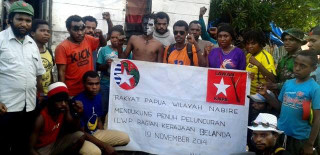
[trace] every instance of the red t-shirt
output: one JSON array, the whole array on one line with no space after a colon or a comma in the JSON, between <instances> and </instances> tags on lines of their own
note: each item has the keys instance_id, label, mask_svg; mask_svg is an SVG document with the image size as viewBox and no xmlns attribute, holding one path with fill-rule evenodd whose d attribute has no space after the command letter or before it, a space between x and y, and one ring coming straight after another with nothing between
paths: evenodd
<instances>
[{"instance_id":1,"label":"red t-shirt","mask_svg":"<svg viewBox=\"0 0 320 155\"><path fill-rule=\"evenodd\" d=\"M94 51L98 48L99 44L99 39L88 35L85 35L84 39L80 44L76 44L68 40L65 40L56 47L55 54L55 58L56 64L64 64L66 65L65 76L65 83L67 86L69 90L69 95L71 96L75 96L84 90L82 82L82 77L87 71L94 70L94 67L92 53Z\"/></svg>"},{"instance_id":2,"label":"red t-shirt","mask_svg":"<svg viewBox=\"0 0 320 155\"><path fill-rule=\"evenodd\" d=\"M56 121L52 120L51 116L48 114L48 110L49 109L45 108L41 111L41 114L44 120L44 124L42 129L39 134L39 136L37 140L36 147L39 148L46 146L56 141L57 138L60 130L61 129L64 117L64 114L62 113L59 115Z\"/></svg>"}]
</instances>

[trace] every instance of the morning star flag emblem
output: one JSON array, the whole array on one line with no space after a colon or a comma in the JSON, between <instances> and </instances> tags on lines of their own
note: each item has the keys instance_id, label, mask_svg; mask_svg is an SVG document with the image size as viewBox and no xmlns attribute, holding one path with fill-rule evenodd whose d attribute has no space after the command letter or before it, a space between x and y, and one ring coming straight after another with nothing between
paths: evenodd
<instances>
[{"instance_id":1,"label":"morning star flag emblem","mask_svg":"<svg viewBox=\"0 0 320 155\"><path fill-rule=\"evenodd\" d=\"M245 71L206 68L193 66L188 66L132 60L114 59L111 66L108 120L108 129L122 131L128 134L130 138L130 142L125 146L116 147L117 150L141 151L151 153L149 154L170 155L229 155L235 153L246 152L246 146L249 100L245 95L250 93L250 82Z\"/></svg>"},{"instance_id":2,"label":"morning star flag emblem","mask_svg":"<svg viewBox=\"0 0 320 155\"><path fill-rule=\"evenodd\" d=\"M140 76L139 73L138 69L135 65L135 64L128 60L122 60L120 63L116 64L116 66L114 70L114 78L116 82L122 89L129 90L134 88L138 85Z\"/></svg>"},{"instance_id":3,"label":"morning star flag emblem","mask_svg":"<svg viewBox=\"0 0 320 155\"><path fill-rule=\"evenodd\" d=\"M207 92L207 96L206 100L207 102L216 103L229 104L244 105L245 103L246 95L247 73L245 72L238 72L222 70L215 70L209 69L208 72Z\"/></svg>"}]
</instances>

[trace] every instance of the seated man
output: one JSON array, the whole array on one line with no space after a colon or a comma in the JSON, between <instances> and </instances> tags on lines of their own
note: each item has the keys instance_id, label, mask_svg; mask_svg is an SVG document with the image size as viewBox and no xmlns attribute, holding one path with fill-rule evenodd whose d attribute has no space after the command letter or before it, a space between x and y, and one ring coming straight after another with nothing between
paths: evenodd
<instances>
[{"instance_id":1,"label":"seated man","mask_svg":"<svg viewBox=\"0 0 320 155\"><path fill-rule=\"evenodd\" d=\"M284 132L282 131L277 130L277 119L274 115L266 113L260 113L256 119L252 122L252 126L247 127L253 131L251 140L256 149L256 154L259 155L288 155L291 153L289 153L283 148L278 146L277 144L277 140L279 136L279 135Z\"/></svg>"},{"instance_id":2,"label":"seated man","mask_svg":"<svg viewBox=\"0 0 320 155\"><path fill-rule=\"evenodd\" d=\"M111 130L104 130L101 119L102 113L102 107L101 96L99 92L100 88L100 80L99 76L96 72L92 71L87 71L82 78L85 90L73 98L82 102L83 103L84 111L81 117L81 123L82 129L87 137L86 141L85 141L83 146L80 151L81 154L102 154L102 152L109 154L116 153L112 146L122 146L128 144L130 140L127 134L119 131Z\"/></svg>"},{"instance_id":3,"label":"seated man","mask_svg":"<svg viewBox=\"0 0 320 155\"><path fill-rule=\"evenodd\" d=\"M248 95L249 99L250 97L249 106L248 125L251 126L253 122L258 116L261 113L268 113L277 116L279 116L279 111L278 111L274 108L270 106L268 102L261 94L258 93L254 95ZM248 130L247 139L247 144L249 148L249 151L255 151L256 149L252 143L251 144L252 130ZM271 95L274 97L276 96L270 91L268 90L261 90L262 91L266 91ZM266 86L263 86L263 89L266 89ZM258 91L260 92L260 90Z\"/></svg>"},{"instance_id":4,"label":"seated man","mask_svg":"<svg viewBox=\"0 0 320 155\"><path fill-rule=\"evenodd\" d=\"M48 100L44 100L45 107L41 111L39 116L37 117L30 140L30 154L34 155L65 154L73 154L78 152L84 142L85 136L82 131L77 131L73 133L69 134L61 134L62 129L69 125L75 130L80 123L79 119L74 119L72 115L75 116L83 112L83 105L79 102L74 102L71 108L68 103L69 98L67 86L61 82L57 82L52 84L48 88Z\"/></svg>"}]
</instances>

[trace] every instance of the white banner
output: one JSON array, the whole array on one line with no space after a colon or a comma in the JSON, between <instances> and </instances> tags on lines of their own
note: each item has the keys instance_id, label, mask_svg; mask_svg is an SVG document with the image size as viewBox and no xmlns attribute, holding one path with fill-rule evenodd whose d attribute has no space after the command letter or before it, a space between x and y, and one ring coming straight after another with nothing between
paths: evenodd
<instances>
[{"instance_id":1,"label":"white banner","mask_svg":"<svg viewBox=\"0 0 320 155\"><path fill-rule=\"evenodd\" d=\"M126 146L118 148L118 150L131 150L148 152L154 154L212 155L216 154L218 155L245 152L246 144L249 99L245 96L250 92L250 84L247 73L242 71L213 69L197 67L166 64L127 60L115 60L112 64L111 69L110 92L108 120L108 128L127 132L130 138L130 143Z\"/></svg>"}]
</instances>

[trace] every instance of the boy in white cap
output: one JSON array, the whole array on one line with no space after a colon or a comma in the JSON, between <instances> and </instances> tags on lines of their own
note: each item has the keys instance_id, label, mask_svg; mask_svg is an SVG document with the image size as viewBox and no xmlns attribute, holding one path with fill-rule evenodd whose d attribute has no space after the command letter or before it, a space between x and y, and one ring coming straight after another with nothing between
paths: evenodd
<instances>
[{"instance_id":1,"label":"boy in white cap","mask_svg":"<svg viewBox=\"0 0 320 155\"><path fill-rule=\"evenodd\" d=\"M288 155L289 153L283 148L278 146L277 144L277 140L280 134L284 133L283 132L277 129L277 119L274 115L266 113L260 113L256 119L252 122L252 126L247 127L253 131L251 140L254 145L256 149L256 153L257 155L261 154L266 155Z\"/></svg>"}]
</instances>

